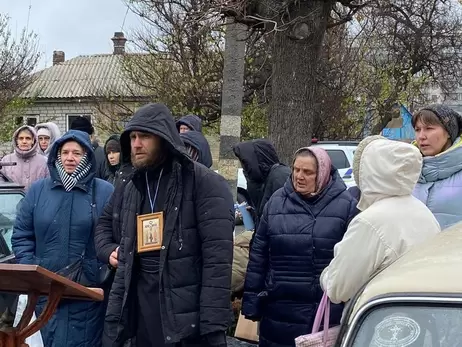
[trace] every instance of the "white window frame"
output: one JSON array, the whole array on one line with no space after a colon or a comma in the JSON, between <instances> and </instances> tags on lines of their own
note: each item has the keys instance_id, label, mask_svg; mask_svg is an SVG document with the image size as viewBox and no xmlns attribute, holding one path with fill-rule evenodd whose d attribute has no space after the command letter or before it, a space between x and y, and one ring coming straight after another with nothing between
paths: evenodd
<instances>
[{"instance_id":1,"label":"white window frame","mask_svg":"<svg viewBox=\"0 0 462 347\"><path fill-rule=\"evenodd\" d=\"M89 119L93 126L93 115L90 113L68 113L70 114L66 114L66 131L69 131L72 122L68 121L70 120L70 117L77 117L81 116L85 117L89 117Z\"/></svg>"}]
</instances>

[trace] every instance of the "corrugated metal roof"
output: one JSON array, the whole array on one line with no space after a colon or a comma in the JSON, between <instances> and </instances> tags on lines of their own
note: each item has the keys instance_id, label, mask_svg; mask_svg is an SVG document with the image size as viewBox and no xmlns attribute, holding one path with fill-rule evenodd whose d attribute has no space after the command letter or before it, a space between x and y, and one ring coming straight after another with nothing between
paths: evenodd
<instances>
[{"instance_id":1,"label":"corrugated metal roof","mask_svg":"<svg viewBox=\"0 0 462 347\"><path fill-rule=\"evenodd\" d=\"M124 75L123 66L123 55L104 54L100 55L80 56L55 65L38 72L34 76L34 82L20 95L24 98L51 99L84 98L99 96L100 97L109 96L122 96L129 97L134 96L139 89L135 84L130 82Z\"/></svg>"}]
</instances>

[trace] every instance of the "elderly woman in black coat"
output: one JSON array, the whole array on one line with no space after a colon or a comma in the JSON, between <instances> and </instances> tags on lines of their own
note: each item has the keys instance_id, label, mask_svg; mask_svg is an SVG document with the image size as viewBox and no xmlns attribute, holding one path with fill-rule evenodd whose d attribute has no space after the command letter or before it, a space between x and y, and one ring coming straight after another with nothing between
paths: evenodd
<instances>
[{"instance_id":1,"label":"elderly woman in black coat","mask_svg":"<svg viewBox=\"0 0 462 347\"><path fill-rule=\"evenodd\" d=\"M260 336L259 347L292 347L297 336L310 333L318 306L323 293L320 285L319 278L324 268L328 266L333 257L333 248L342 238L350 221L356 213L356 201L348 192L336 169L331 164L329 156L323 149L306 147L298 150L295 154L291 175L282 188L275 192L266 205L251 250L245 283L242 313L249 319L260 322ZM343 306L333 304L330 324L339 324Z\"/></svg>"}]
</instances>

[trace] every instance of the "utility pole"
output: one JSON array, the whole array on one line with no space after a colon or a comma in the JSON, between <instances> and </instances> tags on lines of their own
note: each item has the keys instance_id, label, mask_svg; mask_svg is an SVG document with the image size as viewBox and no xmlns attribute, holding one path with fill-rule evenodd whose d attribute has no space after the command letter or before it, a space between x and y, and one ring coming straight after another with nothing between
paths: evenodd
<instances>
[{"instance_id":1,"label":"utility pole","mask_svg":"<svg viewBox=\"0 0 462 347\"><path fill-rule=\"evenodd\" d=\"M239 162L233 152L233 146L240 142L241 130L241 117L243 104L245 59L247 26L243 24L237 23L232 18L228 18L226 27L223 78L221 118L220 129L220 147L218 168L219 172L229 183L235 202L237 193L237 174L239 166Z\"/></svg>"}]
</instances>

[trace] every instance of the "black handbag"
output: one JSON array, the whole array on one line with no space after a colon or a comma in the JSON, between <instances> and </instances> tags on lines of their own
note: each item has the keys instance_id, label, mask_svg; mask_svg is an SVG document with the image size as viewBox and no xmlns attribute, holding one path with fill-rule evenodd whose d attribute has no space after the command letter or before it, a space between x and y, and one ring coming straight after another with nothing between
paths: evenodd
<instances>
[{"instance_id":1,"label":"black handbag","mask_svg":"<svg viewBox=\"0 0 462 347\"><path fill-rule=\"evenodd\" d=\"M92 222L92 226L89 238L86 245L83 250L79 259L62 269L57 272L57 274L69 279L84 286L91 286L95 284L88 280L83 271L83 261L85 257L87 248L91 241L94 237L94 232L96 228L97 222L96 197L95 190L96 190L94 181L92 187L92 199L91 206ZM98 267L96 276L96 280L97 284L102 286L112 279L114 271L106 264Z\"/></svg>"}]
</instances>

